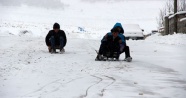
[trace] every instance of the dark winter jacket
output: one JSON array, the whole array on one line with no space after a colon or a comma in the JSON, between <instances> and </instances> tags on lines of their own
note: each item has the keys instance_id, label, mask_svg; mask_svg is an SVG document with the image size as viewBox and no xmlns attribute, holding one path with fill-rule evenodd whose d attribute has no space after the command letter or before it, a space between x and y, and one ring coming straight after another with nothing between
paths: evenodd
<instances>
[{"instance_id":1,"label":"dark winter jacket","mask_svg":"<svg viewBox=\"0 0 186 98\"><path fill-rule=\"evenodd\" d=\"M102 42L107 40L107 38L106 37L110 35L111 37L113 29L117 27L120 27L121 29L121 30L118 35L122 41L122 43L125 47L126 43L125 36L123 35L124 31L123 27L122 27L121 23L116 23L112 29L111 28L111 32L109 32L105 35L101 41Z\"/></svg>"},{"instance_id":2,"label":"dark winter jacket","mask_svg":"<svg viewBox=\"0 0 186 98\"><path fill-rule=\"evenodd\" d=\"M117 45L119 45L119 42L121 39L118 35L115 39L112 34L113 33L107 33L103 38L101 42L103 43L104 42L111 43Z\"/></svg>"},{"instance_id":3,"label":"dark winter jacket","mask_svg":"<svg viewBox=\"0 0 186 98\"><path fill-rule=\"evenodd\" d=\"M53 30L50 30L45 39L46 44L47 46L51 46L51 45L50 41L49 41L52 36L54 36L56 46L60 45L60 41L59 43L60 37L63 37L64 41L64 47L66 45L67 41L66 35L64 31L63 30L59 30L57 33Z\"/></svg>"}]
</instances>

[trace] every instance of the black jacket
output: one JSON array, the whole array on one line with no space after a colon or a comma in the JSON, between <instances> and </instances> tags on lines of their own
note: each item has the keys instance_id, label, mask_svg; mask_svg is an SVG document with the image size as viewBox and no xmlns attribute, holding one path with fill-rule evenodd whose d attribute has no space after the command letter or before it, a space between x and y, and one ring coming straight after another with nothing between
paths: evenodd
<instances>
[{"instance_id":1,"label":"black jacket","mask_svg":"<svg viewBox=\"0 0 186 98\"><path fill-rule=\"evenodd\" d=\"M64 47L66 45L67 41L66 35L64 31L63 30L59 30L57 33L53 30L50 30L45 39L46 44L47 46L51 46L51 44L49 40L51 37L52 36L54 36L55 40L55 44L56 46L61 44L60 43L59 41L61 36L62 37L64 38Z\"/></svg>"},{"instance_id":2,"label":"black jacket","mask_svg":"<svg viewBox=\"0 0 186 98\"><path fill-rule=\"evenodd\" d=\"M114 44L119 46L119 41L122 39L118 36L115 38L113 38L113 35L108 35L107 38L107 42Z\"/></svg>"}]
</instances>

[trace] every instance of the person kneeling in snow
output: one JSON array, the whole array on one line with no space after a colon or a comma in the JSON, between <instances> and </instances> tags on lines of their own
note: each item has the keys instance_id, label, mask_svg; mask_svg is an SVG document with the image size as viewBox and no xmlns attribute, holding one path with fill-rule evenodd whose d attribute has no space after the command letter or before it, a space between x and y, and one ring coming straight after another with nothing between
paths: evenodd
<instances>
[{"instance_id":1,"label":"person kneeling in snow","mask_svg":"<svg viewBox=\"0 0 186 98\"><path fill-rule=\"evenodd\" d=\"M116 23L112 29L111 28L111 32L107 33L102 40L102 41L99 51L98 55L96 59L96 60L100 60L101 58L105 58L103 57L102 56L103 52L105 48L105 41L107 41L107 37L110 36L114 35L113 34L112 32L116 31L120 33L117 35L120 39L119 42L119 46L115 47L117 51L118 47L119 47L119 50L118 55L116 59L119 59L120 54L124 52L125 52L125 57L124 61L129 61L129 63L132 59L132 56L131 58L130 53L129 46L126 45L126 42L124 34L123 36L124 30L121 24L122 23Z\"/></svg>"},{"instance_id":2,"label":"person kneeling in snow","mask_svg":"<svg viewBox=\"0 0 186 98\"><path fill-rule=\"evenodd\" d=\"M45 39L46 44L48 47L49 52L54 53L56 53L56 49L60 49L61 54L62 53L65 52L64 48L66 44L67 40L65 32L62 30L60 30L60 25L57 23L56 22L53 26L53 30L50 30Z\"/></svg>"},{"instance_id":3,"label":"person kneeling in snow","mask_svg":"<svg viewBox=\"0 0 186 98\"><path fill-rule=\"evenodd\" d=\"M120 31L116 28L115 28L110 32L112 33L107 33L103 38L101 41L100 49L99 50L98 54L96 58L96 60L105 60L109 58L116 58L117 60L119 59L120 47L120 43L122 42L120 37L118 36L119 32Z\"/></svg>"}]
</instances>

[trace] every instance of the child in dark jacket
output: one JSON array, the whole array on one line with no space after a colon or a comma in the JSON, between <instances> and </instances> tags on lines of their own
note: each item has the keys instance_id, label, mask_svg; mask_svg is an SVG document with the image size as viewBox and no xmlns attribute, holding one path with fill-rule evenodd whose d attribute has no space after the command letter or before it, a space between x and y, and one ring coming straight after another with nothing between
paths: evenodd
<instances>
[{"instance_id":1,"label":"child in dark jacket","mask_svg":"<svg viewBox=\"0 0 186 98\"><path fill-rule=\"evenodd\" d=\"M56 53L56 49L60 49L60 52L62 52L60 53L65 52L64 48L66 44L67 40L65 32L62 30L60 30L60 25L57 23L56 22L53 26L53 30L50 30L45 39L46 45L48 46L49 52L54 53Z\"/></svg>"},{"instance_id":2,"label":"child in dark jacket","mask_svg":"<svg viewBox=\"0 0 186 98\"><path fill-rule=\"evenodd\" d=\"M103 54L104 54L105 50L106 52L108 51L104 48L107 47L108 47L109 43L108 45L108 38L106 37L110 37L113 36L113 32L115 31L120 32L116 35L120 38L117 38L120 40L118 40L119 42L113 46L108 49L110 49L114 50L118 52L118 54L116 58L117 60L119 59L119 55L124 52L125 52L125 59L123 60L131 62L130 61L132 60L132 56L131 58L130 53L129 46L126 45L125 35L124 37L123 33L124 35L124 30L121 24L122 23L116 23L112 29L111 28L111 32L110 32L105 35L101 41L101 43L98 55L96 58L96 60L102 60L102 58L105 58Z\"/></svg>"},{"instance_id":3,"label":"child in dark jacket","mask_svg":"<svg viewBox=\"0 0 186 98\"><path fill-rule=\"evenodd\" d=\"M122 42L120 37L118 36L119 32L118 29L114 29L110 32L112 33L107 33L103 38L101 41L100 49L99 50L98 54L96 58L96 60L106 60L106 59L111 57L111 58L115 57L113 58L119 59L120 47L121 42Z\"/></svg>"}]
</instances>

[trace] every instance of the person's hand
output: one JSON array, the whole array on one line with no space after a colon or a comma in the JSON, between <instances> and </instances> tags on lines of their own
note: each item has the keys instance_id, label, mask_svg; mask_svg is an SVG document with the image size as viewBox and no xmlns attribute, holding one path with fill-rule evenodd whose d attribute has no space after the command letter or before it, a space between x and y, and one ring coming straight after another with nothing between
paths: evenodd
<instances>
[{"instance_id":1,"label":"person's hand","mask_svg":"<svg viewBox=\"0 0 186 98\"><path fill-rule=\"evenodd\" d=\"M119 40L120 45L122 42L122 40Z\"/></svg>"}]
</instances>

